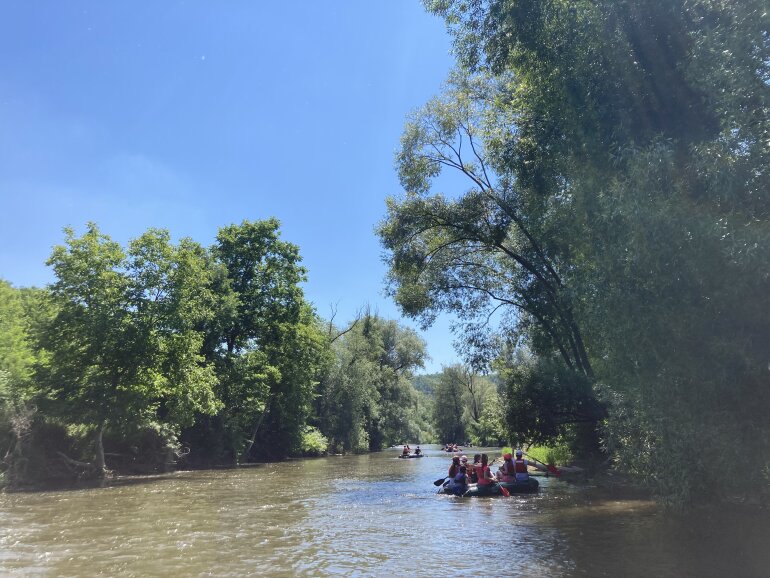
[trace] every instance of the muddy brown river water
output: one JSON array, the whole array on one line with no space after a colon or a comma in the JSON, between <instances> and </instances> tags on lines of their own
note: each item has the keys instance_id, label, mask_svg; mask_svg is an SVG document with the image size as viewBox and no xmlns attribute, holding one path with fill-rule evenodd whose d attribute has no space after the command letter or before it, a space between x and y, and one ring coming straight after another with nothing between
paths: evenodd
<instances>
[{"instance_id":1,"label":"muddy brown river water","mask_svg":"<svg viewBox=\"0 0 770 578\"><path fill-rule=\"evenodd\" d=\"M105 487L44 492L0 494L0 576L415 576L609 576L717 576L770 577L770 512L758 510L724 508L676 518L645 500L621 498L595 487L542 477L540 494L476 499L437 495L433 482L448 469L448 455L429 447L423 459L398 460L396 449L368 455L299 460L230 470L179 472L164 477L117 481Z\"/></svg>"}]
</instances>

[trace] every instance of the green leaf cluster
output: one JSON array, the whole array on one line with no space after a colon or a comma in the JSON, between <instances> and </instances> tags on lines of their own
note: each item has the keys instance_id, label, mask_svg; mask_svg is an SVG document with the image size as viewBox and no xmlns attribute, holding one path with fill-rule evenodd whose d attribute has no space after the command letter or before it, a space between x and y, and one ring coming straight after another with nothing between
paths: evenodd
<instances>
[{"instance_id":1,"label":"green leaf cluster","mask_svg":"<svg viewBox=\"0 0 770 578\"><path fill-rule=\"evenodd\" d=\"M316 413L320 429L328 436L331 448L336 452L351 452L374 451L411 440L419 443L430 437L430 427L424 397L411 386L412 372L423 365L425 357L425 344L414 331L367 311L355 320L334 339L335 362L319 385Z\"/></svg>"},{"instance_id":2,"label":"green leaf cluster","mask_svg":"<svg viewBox=\"0 0 770 578\"><path fill-rule=\"evenodd\" d=\"M770 123L770 16L763 0L723 1L440 0L425 2L428 9L444 18L454 39L459 68L444 93L408 119L397 164L407 194L388 203L388 214L379 231L388 254L391 292L407 314L429 323L441 312L453 312L464 326L466 353L478 360L500 357L497 367L508 378L508 424L516 441L562 439L568 426L588 408L595 408L595 433L617 467L643 475L666 499L679 504L768 491L761 468L770 461L770 404L766 344L770 339L770 317L764 304L768 290ZM441 195L434 193L436 178L445 167L466 178L469 189ZM731 463L742 467L739 479L726 475Z\"/></svg>"}]
</instances>

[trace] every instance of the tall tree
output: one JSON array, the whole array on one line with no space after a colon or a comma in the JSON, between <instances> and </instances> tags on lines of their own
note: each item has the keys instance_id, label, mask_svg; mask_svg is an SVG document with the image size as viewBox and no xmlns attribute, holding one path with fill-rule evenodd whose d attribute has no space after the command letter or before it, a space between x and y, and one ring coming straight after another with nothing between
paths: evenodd
<instances>
[{"instance_id":1,"label":"tall tree","mask_svg":"<svg viewBox=\"0 0 770 578\"><path fill-rule=\"evenodd\" d=\"M153 423L167 424L172 435L192 421L195 412L212 413L219 407L212 391L214 380L212 368L198 355L203 337L192 329L201 314L201 306L190 298L198 295L205 270L200 261L201 249L188 240L176 247L170 246L168 232L153 229L132 243L127 253L93 224L89 224L85 235L77 237L72 229L65 229L65 245L56 247L49 261L56 277L50 291L57 306L56 316L48 329L44 344L51 356L50 370L45 378L51 396L58 401L62 417L73 423L82 423L94 428L96 447L95 465L98 476L106 472L103 435L106 428L129 429Z\"/></svg>"},{"instance_id":2,"label":"tall tree","mask_svg":"<svg viewBox=\"0 0 770 578\"><path fill-rule=\"evenodd\" d=\"M608 449L624 467L643 473L654 485L681 503L734 491L754 492L767 485L758 467L750 467L756 456L770 456L770 437L763 417L770 409L765 355L757 345L770 338L770 318L760 305L770 280L756 271L767 270L768 215L770 20L764 0L740 2L626 0L590 2L522 0L459 1L437 0L425 4L447 20L463 70L502 85L484 107L498 132L488 129L485 149L495 160L488 164L509 177L518 191L519 208L562 281L602 398L610 409L603 429ZM729 487L718 477L728 458L693 462L693 457L715 450L746 466L752 473ZM681 465L674 476L662 461L651 459L656 451ZM532 350L543 353L538 335L521 326Z\"/></svg>"},{"instance_id":3,"label":"tall tree","mask_svg":"<svg viewBox=\"0 0 770 578\"><path fill-rule=\"evenodd\" d=\"M216 366L219 379L218 392L226 407L221 415L207 425L223 443L222 457L231 461L246 460L256 456L281 457L289 454L297 445L312 403L314 384L324 363L326 344L317 318L305 301L300 285L306 278L298 247L280 239L279 223L275 218L261 221L248 221L220 229L211 253L217 271L213 284L218 314L205 324L206 340L205 354Z\"/></svg>"},{"instance_id":4,"label":"tall tree","mask_svg":"<svg viewBox=\"0 0 770 578\"><path fill-rule=\"evenodd\" d=\"M434 391L435 396L434 407L434 423L440 440L444 443L463 443L468 438L463 417L465 403L463 399L465 392L462 379L462 369L458 366L443 368Z\"/></svg>"},{"instance_id":5,"label":"tall tree","mask_svg":"<svg viewBox=\"0 0 770 578\"><path fill-rule=\"evenodd\" d=\"M451 442L470 440L473 444L483 445L504 440L507 433L503 427L502 416L504 409L497 391L497 386L492 377L475 372L469 365L454 364L443 368L441 373L430 377L435 384L431 391L433 399L433 417L434 426L439 433L440 441Z\"/></svg>"},{"instance_id":6,"label":"tall tree","mask_svg":"<svg viewBox=\"0 0 770 578\"><path fill-rule=\"evenodd\" d=\"M346 331L334 343L338 361L322 383L318 404L318 411L322 432L330 438L332 445L343 451L377 450L407 440L419 440L425 424L424 409L411 383L412 371L422 366L425 355L425 343L411 330L403 327L394 321L384 319L367 311Z\"/></svg>"},{"instance_id":7,"label":"tall tree","mask_svg":"<svg viewBox=\"0 0 770 578\"><path fill-rule=\"evenodd\" d=\"M33 378L33 371L36 363L40 362L31 333L30 305L38 296L29 290L22 290L14 288L7 282L0 280L0 439L7 450L0 463L5 475L6 481L12 485L24 481L27 474L27 466L29 458L29 439L36 410L33 401L37 392ZM44 311L45 307L40 306L37 311Z\"/></svg>"},{"instance_id":8,"label":"tall tree","mask_svg":"<svg viewBox=\"0 0 770 578\"><path fill-rule=\"evenodd\" d=\"M397 160L401 181L407 192L401 199L388 199L388 214L378 231L388 252L390 291L404 312L429 325L440 311L453 313L463 325L461 332L471 360L488 363L500 344L525 336L531 348L548 356L555 352L570 371L593 380L593 369L575 313L575 294L565 281L561 269L569 269L569 253L562 236L569 231L562 223L546 219L539 208L537 193L519 185L517 177L505 163L505 144L514 132L510 125L515 117L506 103L511 93L511 78L496 79L485 75L469 77L459 73L451 77L446 93L432 101L408 121ZM446 168L465 176L472 189L449 198L440 194L429 196L432 181ZM596 425L604 414L600 404L595 404L596 414L581 416ZM496 339L493 333L504 333L504 339Z\"/></svg>"}]
</instances>

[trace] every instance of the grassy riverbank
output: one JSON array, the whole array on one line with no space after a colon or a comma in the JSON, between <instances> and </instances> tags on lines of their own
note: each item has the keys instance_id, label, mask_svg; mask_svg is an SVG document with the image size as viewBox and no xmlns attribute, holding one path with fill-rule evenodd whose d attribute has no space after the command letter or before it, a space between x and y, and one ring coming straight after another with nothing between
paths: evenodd
<instances>
[{"instance_id":1,"label":"grassy riverbank","mask_svg":"<svg viewBox=\"0 0 770 578\"><path fill-rule=\"evenodd\" d=\"M558 465L565 465L569 463L573 460L573 455L566 445L558 445L554 446L531 446L525 450L526 454L533 459L547 464ZM502 448L502 453L513 453L515 449L507 446Z\"/></svg>"}]
</instances>

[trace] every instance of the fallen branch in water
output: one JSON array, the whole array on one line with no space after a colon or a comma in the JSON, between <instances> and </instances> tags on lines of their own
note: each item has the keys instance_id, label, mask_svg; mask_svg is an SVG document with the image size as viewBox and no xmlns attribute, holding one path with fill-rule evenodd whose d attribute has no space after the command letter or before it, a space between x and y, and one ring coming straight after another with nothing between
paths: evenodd
<instances>
[{"instance_id":1,"label":"fallen branch in water","mask_svg":"<svg viewBox=\"0 0 770 578\"><path fill-rule=\"evenodd\" d=\"M101 469L98 465L91 462L84 462L71 458L59 451L56 451L62 462L70 473L76 475L78 480L87 479L100 479L112 477L112 471L105 469Z\"/></svg>"},{"instance_id":2,"label":"fallen branch in water","mask_svg":"<svg viewBox=\"0 0 770 578\"><path fill-rule=\"evenodd\" d=\"M89 470L95 469L95 464L88 462L83 462L73 459L58 450L56 453L59 455L64 462L72 471L73 467Z\"/></svg>"}]
</instances>

